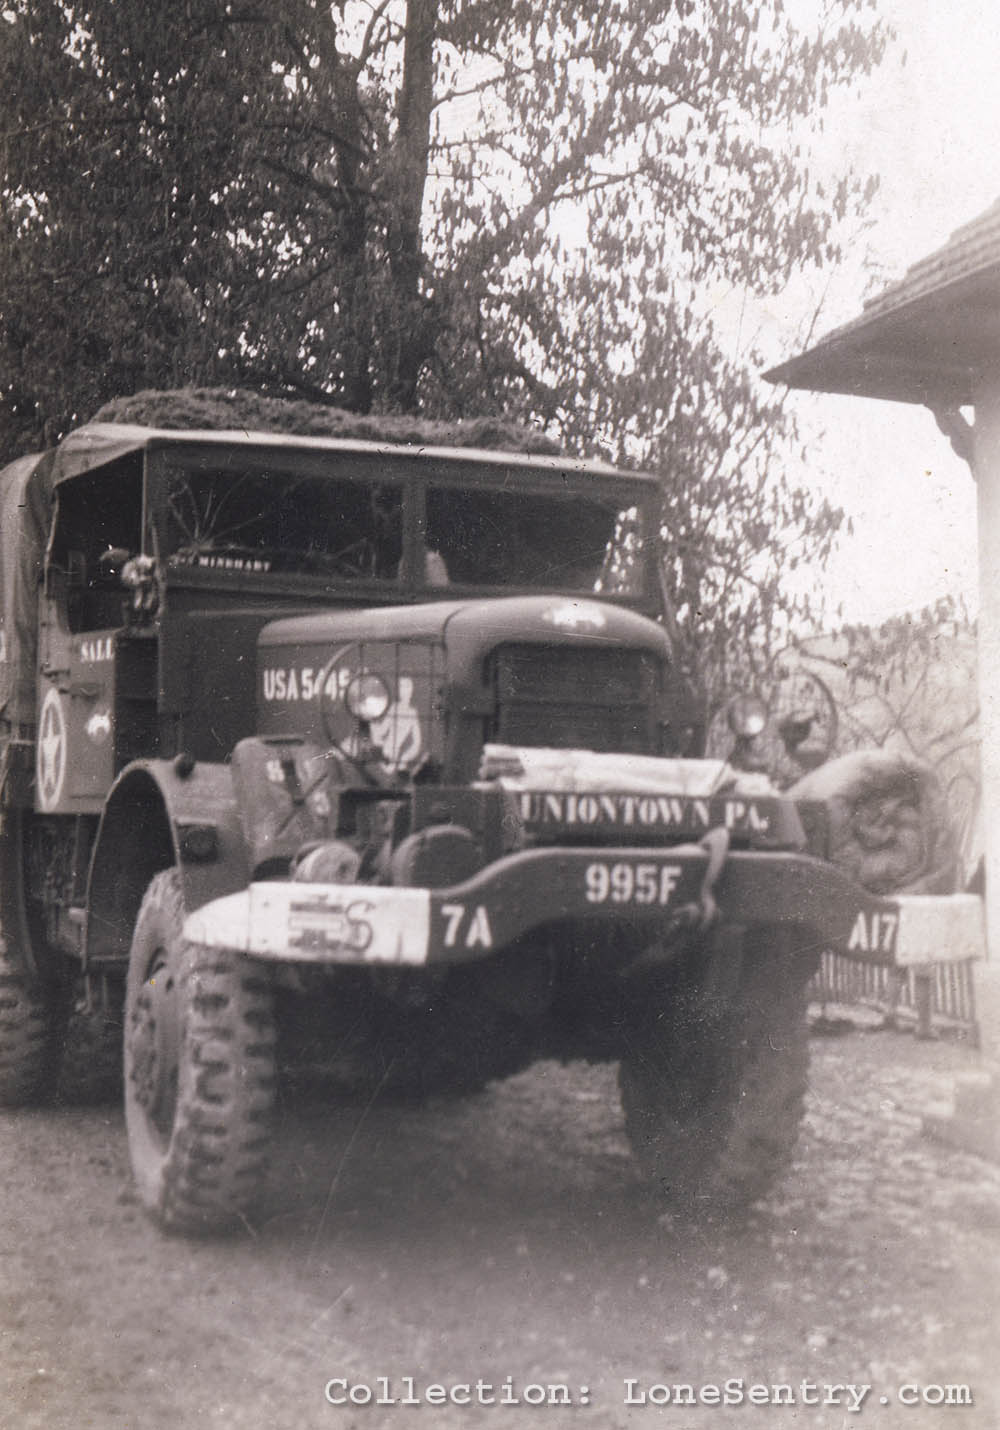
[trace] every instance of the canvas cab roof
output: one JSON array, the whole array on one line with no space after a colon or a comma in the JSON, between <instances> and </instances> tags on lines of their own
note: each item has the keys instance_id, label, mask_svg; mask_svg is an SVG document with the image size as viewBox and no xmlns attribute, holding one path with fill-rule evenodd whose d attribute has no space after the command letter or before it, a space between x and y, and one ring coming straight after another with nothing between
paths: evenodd
<instances>
[{"instance_id":1,"label":"canvas cab roof","mask_svg":"<svg viewBox=\"0 0 1000 1430\"><path fill-rule=\"evenodd\" d=\"M175 447L289 451L389 458L398 465L411 461L441 469L475 471L488 481L491 471L514 468L549 475L558 473L597 482L611 479L655 487L656 477L625 471L605 463L566 455L530 454L503 450L466 447L444 447L305 435L283 432L207 429L169 429L121 423L92 423L71 432L54 452L53 480L57 484L136 452Z\"/></svg>"}]
</instances>

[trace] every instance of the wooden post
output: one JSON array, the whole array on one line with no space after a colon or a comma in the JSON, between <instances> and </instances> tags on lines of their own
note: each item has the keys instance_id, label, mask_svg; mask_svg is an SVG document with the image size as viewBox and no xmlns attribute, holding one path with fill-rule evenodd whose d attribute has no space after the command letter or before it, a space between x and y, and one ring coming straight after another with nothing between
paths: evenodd
<instances>
[{"instance_id":1,"label":"wooden post","mask_svg":"<svg viewBox=\"0 0 1000 1430\"><path fill-rule=\"evenodd\" d=\"M976 399L974 433L975 452L973 470L977 484L979 568L979 619L978 642L983 827L985 842L987 932L991 965L1000 968L1000 380L993 378L983 383Z\"/></svg>"},{"instance_id":2,"label":"wooden post","mask_svg":"<svg viewBox=\"0 0 1000 1430\"><path fill-rule=\"evenodd\" d=\"M983 374L976 393L972 470L977 484L979 577L978 675L980 702L982 805L985 852L985 896L988 961L975 971L976 1005L982 1049L989 1063L1000 1063L1000 376ZM996 1108L1000 1117L1000 1096Z\"/></svg>"},{"instance_id":3,"label":"wooden post","mask_svg":"<svg viewBox=\"0 0 1000 1430\"><path fill-rule=\"evenodd\" d=\"M1000 916L1000 379L983 379L976 393L972 470L977 483L979 579L978 675L980 710L982 803L986 875L985 894L988 959L974 968L976 1014L984 1066L980 1072L960 1075L953 1081L953 1103L928 1110L923 1123L926 1132L959 1148L1000 1161Z\"/></svg>"}]
</instances>

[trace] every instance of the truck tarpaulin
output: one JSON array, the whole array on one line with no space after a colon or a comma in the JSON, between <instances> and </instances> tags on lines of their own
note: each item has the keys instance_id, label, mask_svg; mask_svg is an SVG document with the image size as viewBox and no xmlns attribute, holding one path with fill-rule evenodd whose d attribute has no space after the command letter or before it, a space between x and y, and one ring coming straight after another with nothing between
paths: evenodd
<instances>
[{"instance_id":1,"label":"truck tarpaulin","mask_svg":"<svg viewBox=\"0 0 1000 1430\"><path fill-rule=\"evenodd\" d=\"M39 583L49 523L51 454L34 454L20 458L0 471L0 673L0 751L5 751L9 739L33 739L36 710L35 673L37 646L37 607Z\"/></svg>"},{"instance_id":2,"label":"truck tarpaulin","mask_svg":"<svg viewBox=\"0 0 1000 1430\"><path fill-rule=\"evenodd\" d=\"M830 823L829 857L864 888L878 895L948 895L957 888L957 860L955 840L943 790L934 768L910 754L896 750L867 750L852 752L817 768L790 789L790 798L825 801Z\"/></svg>"}]
</instances>

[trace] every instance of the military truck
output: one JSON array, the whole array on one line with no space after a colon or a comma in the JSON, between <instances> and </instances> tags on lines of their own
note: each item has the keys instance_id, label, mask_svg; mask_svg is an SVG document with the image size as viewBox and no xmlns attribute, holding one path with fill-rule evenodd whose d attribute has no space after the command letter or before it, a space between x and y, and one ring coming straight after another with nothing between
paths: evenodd
<instances>
[{"instance_id":1,"label":"military truck","mask_svg":"<svg viewBox=\"0 0 1000 1430\"><path fill-rule=\"evenodd\" d=\"M249 1215L263 1175L279 1086L295 1086L294 1069L321 1070L339 1096L412 1098L470 1091L544 1057L619 1061L625 1124L638 1163L655 1192L686 1213L725 1211L759 1198L786 1163L795 1140L807 1078L806 987L823 947L881 961L924 959L942 935L977 942L976 909L967 900L876 897L828 860L823 804L783 796L760 774L702 756L698 717L662 620L655 480L566 457L229 430L170 430L98 421L0 474L2 805L0 844L0 1101L11 1106L52 1094L83 1102L123 1084L128 1143L140 1201L166 1229L217 1229ZM734 706L737 735L751 738L763 718L752 700Z\"/></svg>"}]
</instances>

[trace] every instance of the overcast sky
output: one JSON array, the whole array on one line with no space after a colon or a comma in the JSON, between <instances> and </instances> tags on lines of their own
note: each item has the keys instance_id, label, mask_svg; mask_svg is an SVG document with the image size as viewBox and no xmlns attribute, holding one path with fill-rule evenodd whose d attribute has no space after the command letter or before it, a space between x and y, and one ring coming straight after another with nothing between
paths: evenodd
<instances>
[{"instance_id":1,"label":"overcast sky","mask_svg":"<svg viewBox=\"0 0 1000 1430\"><path fill-rule=\"evenodd\" d=\"M845 162L862 173L878 173L882 182L865 226L839 270L803 278L778 299L760 304L722 285L703 295L734 358L745 360L758 349L767 368L799 352L820 299L824 305L813 339L860 314L864 299L896 279L1000 197L1000 0L876 0L876 8L896 29L897 39L881 68L854 94L836 97L826 117L819 157L839 172ZM845 620L871 622L922 607L949 593L963 598L972 613L976 606L975 494L969 468L955 456L927 410L899 404L793 392L788 398L810 440L809 478L849 512L855 527L821 578L830 611L824 625L835 626L838 605ZM805 24L837 0L787 0L788 11ZM581 216L563 214L563 240L585 242Z\"/></svg>"},{"instance_id":2,"label":"overcast sky","mask_svg":"<svg viewBox=\"0 0 1000 1430\"><path fill-rule=\"evenodd\" d=\"M1000 196L1000 87L996 71L1000 46L1000 4L994 0L879 0L880 8L899 33L896 49L862 95L841 103L827 124L830 140L853 165L882 175L865 241L882 271L877 290L944 242L955 229L984 211ZM831 599L842 602L846 619L873 621L923 605L951 591L975 603L975 516L972 478L924 408L843 397L794 394L788 399L810 431L817 478L854 517L855 533L831 564L826 585ZM800 350L800 336L812 295L793 287L780 302L768 304L753 335L770 361L779 361ZM832 281L817 335L859 314L874 281L863 265L849 260Z\"/></svg>"}]
</instances>

